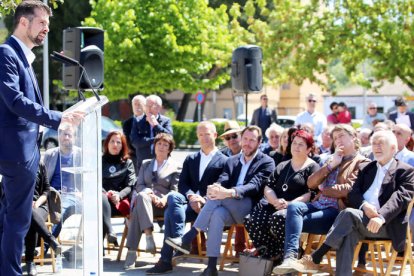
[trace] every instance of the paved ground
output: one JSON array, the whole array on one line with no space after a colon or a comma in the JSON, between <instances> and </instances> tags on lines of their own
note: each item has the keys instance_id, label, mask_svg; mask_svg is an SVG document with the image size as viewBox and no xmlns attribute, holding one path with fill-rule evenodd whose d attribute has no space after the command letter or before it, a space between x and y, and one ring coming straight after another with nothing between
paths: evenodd
<instances>
[{"instance_id":1,"label":"paved ground","mask_svg":"<svg viewBox=\"0 0 414 276\"><path fill-rule=\"evenodd\" d=\"M154 263L158 261L159 254L154 255L146 253L141 253L137 260L136 267L132 269L126 270L123 269L123 260L125 260L126 250L125 248L120 262L115 261L118 252L113 250L109 253L105 250L104 263L104 276L125 275L145 275L145 271L151 267ZM206 266L204 260L191 259L187 258L179 261L173 271L174 272L168 275L178 275L182 276L191 275L199 275ZM225 266L224 271L219 273L220 276L235 275L238 273L238 264L229 264ZM197 151L195 150L188 151L174 151L172 157L178 162L182 163L188 154ZM118 236L118 241L120 241L123 229L123 219L113 219L114 230L115 230ZM52 271L52 266L48 264L43 266L38 266L39 275L55 275ZM155 232L154 234L157 247L161 247L163 238L163 234L159 232L160 228L155 225ZM68 270L63 270L60 275L78 276L82 273ZM145 249L145 239L144 237L140 244L140 248ZM405 271L404 275L412 275L407 267ZM72 223L76 223L76 218L73 218ZM396 272L391 275L398 275L398 273ZM68 220L68 224L70 224L71 220ZM65 228L61 233L64 234ZM327 274L317 274L320 275L329 275Z\"/></svg>"}]
</instances>

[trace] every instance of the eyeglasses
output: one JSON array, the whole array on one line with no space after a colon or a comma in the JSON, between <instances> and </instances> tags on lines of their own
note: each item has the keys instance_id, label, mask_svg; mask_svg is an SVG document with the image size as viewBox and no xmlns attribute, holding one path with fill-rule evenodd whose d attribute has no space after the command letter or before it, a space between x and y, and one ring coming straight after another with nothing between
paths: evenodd
<instances>
[{"instance_id":1,"label":"eyeglasses","mask_svg":"<svg viewBox=\"0 0 414 276\"><path fill-rule=\"evenodd\" d=\"M238 135L236 134L231 135L233 136L227 136L223 138L227 141L228 141L232 139L237 139L238 137Z\"/></svg>"},{"instance_id":2,"label":"eyeglasses","mask_svg":"<svg viewBox=\"0 0 414 276\"><path fill-rule=\"evenodd\" d=\"M378 108L374 107L369 107L369 110L376 110Z\"/></svg>"},{"instance_id":3,"label":"eyeglasses","mask_svg":"<svg viewBox=\"0 0 414 276\"><path fill-rule=\"evenodd\" d=\"M308 100L309 103L313 103L311 102L315 103L318 101L315 100Z\"/></svg>"}]
</instances>

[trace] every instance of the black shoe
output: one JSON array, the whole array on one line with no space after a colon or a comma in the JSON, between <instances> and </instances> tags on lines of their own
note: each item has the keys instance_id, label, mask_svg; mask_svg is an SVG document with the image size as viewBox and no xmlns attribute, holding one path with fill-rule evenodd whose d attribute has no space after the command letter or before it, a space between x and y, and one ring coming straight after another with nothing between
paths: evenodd
<instances>
[{"instance_id":1,"label":"black shoe","mask_svg":"<svg viewBox=\"0 0 414 276\"><path fill-rule=\"evenodd\" d=\"M171 263L167 263L163 262L160 260L150 269L146 271L147 276L148 275L151 275L164 274L172 272L173 268Z\"/></svg>"},{"instance_id":2,"label":"black shoe","mask_svg":"<svg viewBox=\"0 0 414 276\"><path fill-rule=\"evenodd\" d=\"M107 241L110 243L114 244L115 247L119 247L119 246L116 235L114 233L111 233L107 234Z\"/></svg>"},{"instance_id":3,"label":"black shoe","mask_svg":"<svg viewBox=\"0 0 414 276\"><path fill-rule=\"evenodd\" d=\"M61 245L57 242L55 237L52 236L50 239L49 246L52 248L56 255L60 255L62 253L62 249Z\"/></svg>"},{"instance_id":4,"label":"black shoe","mask_svg":"<svg viewBox=\"0 0 414 276\"><path fill-rule=\"evenodd\" d=\"M171 237L165 239L165 241L166 243L175 249L180 251L184 253L185 254L190 254L191 244L188 244L182 243L182 239L180 238L169 238Z\"/></svg>"},{"instance_id":5,"label":"black shoe","mask_svg":"<svg viewBox=\"0 0 414 276\"><path fill-rule=\"evenodd\" d=\"M200 275L201 276L218 276L218 272L216 268L207 267Z\"/></svg>"},{"instance_id":6,"label":"black shoe","mask_svg":"<svg viewBox=\"0 0 414 276\"><path fill-rule=\"evenodd\" d=\"M34 276L38 274L37 271L36 266L34 262L27 262L26 265L27 272L28 276Z\"/></svg>"}]
</instances>

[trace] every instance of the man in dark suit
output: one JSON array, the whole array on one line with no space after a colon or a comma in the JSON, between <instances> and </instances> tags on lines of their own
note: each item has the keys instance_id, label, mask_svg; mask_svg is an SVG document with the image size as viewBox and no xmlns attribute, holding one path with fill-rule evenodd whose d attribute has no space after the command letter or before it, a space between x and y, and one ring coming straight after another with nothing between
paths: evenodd
<instances>
[{"instance_id":1,"label":"man in dark suit","mask_svg":"<svg viewBox=\"0 0 414 276\"><path fill-rule=\"evenodd\" d=\"M164 235L164 239L169 237L173 238L182 237L186 222L194 221L203 207L206 201L207 186L217 181L223 170L227 157L220 152L215 145L215 141L217 137L217 133L215 125L212 122L204 121L197 126L197 135L201 148L199 152L188 156L184 162L178 185L179 193L175 192L170 192L167 199L167 207L164 214L165 230ZM146 272L147 275L167 273L172 271L172 264L173 248L164 242L161 252L161 257L157 264Z\"/></svg>"},{"instance_id":2,"label":"man in dark suit","mask_svg":"<svg viewBox=\"0 0 414 276\"><path fill-rule=\"evenodd\" d=\"M63 118L61 112L51 111L42 106L42 100L39 87L31 65L35 58L34 54L31 49L42 44L49 30L49 18L51 11L49 7L41 1L24 1L16 9L14 16L14 29L13 34L5 43L0 46L0 102L0 173L4 177L2 186L4 194L0 202L0 275L23 275L20 265L23 248L23 240L30 226L32 203L35 185L35 179L40 157L37 141L39 130L39 125L57 129L61 121L73 122L78 120L83 116L77 113L67 114Z\"/></svg>"},{"instance_id":3,"label":"man in dark suit","mask_svg":"<svg viewBox=\"0 0 414 276\"><path fill-rule=\"evenodd\" d=\"M122 122L122 129L125 136L127 140L129 152L130 157L134 164L135 172L138 177L139 170L138 172L138 169L136 159L136 152L134 147L131 143L130 137L134 120L138 121L143 118L143 117L145 113L145 108L146 100L144 96L142 95L136 95L132 100L132 105L131 103L133 114L131 117L126 120Z\"/></svg>"},{"instance_id":4,"label":"man in dark suit","mask_svg":"<svg viewBox=\"0 0 414 276\"><path fill-rule=\"evenodd\" d=\"M261 107L255 110L250 125L255 125L260 127L263 134L265 133L267 128L273 123L276 123L277 117L276 111L274 109L270 109L268 106L268 99L267 95L264 94L260 96ZM267 137L263 136L264 142L268 141L267 140Z\"/></svg>"},{"instance_id":5,"label":"man in dark suit","mask_svg":"<svg viewBox=\"0 0 414 276\"><path fill-rule=\"evenodd\" d=\"M159 113L162 107L162 101L160 97L156 95L151 95L146 98L146 111L144 116L140 119L136 118L133 122L132 128L130 136L130 140L132 145L135 149L136 153L136 160L137 164L136 166L138 173L143 160L150 159L154 157L153 144L155 137L158 133L167 133L173 135L173 131L171 121L169 118L164 116Z\"/></svg>"},{"instance_id":6,"label":"man in dark suit","mask_svg":"<svg viewBox=\"0 0 414 276\"><path fill-rule=\"evenodd\" d=\"M397 124L399 123L401 124L405 124L409 127L414 131L414 113L407 111L407 105L405 101L402 97L399 97L395 99L395 105L397 109L396 111L390 113L389 116L389 120L391 120Z\"/></svg>"},{"instance_id":7,"label":"man in dark suit","mask_svg":"<svg viewBox=\"0 0 414 276\"><path fill-rule=\"evenodd\" d=\"M397 140L391 131L380 131L374 133L372 139L372 149L376 160L366 165L358 175L357 179L348 197L350 208L345 209L339 214L329 232L323 245L311 255L304 256L301 260L292 263L292 268L303 273L315 273L323 256L332 248L337 251L336 264L336 275L352 275L352 260L355 247L360 240L366 238L391 239L393 248L399 252L403 251L405 246L406 230L408 220L405 216L407 207L414 195L414 167L393 158L397 148Z\"/></svg>"},{"instance_id":8,"label":"man in dark suit","mask_svg":"<svg viewBox=\"0 0 414 276\"><path fill-rule=\"evenodd\" d=\"M275 167L273 159L259 150L261 139L261 129L256 126L249 126L242 131L242 153L236 155L229 158L226 163L224 170L217 182L208 186L207 193L207 200L206 204L201 211L190 231L185 234L182 238L165 238L167 243L184 253L188 254L189 243L197 234L199 230L207 232L207 256L209 257L208 266L201 275L206 276L214 276L218 274L216 266L220 251L221 243L224 227L237 223L242 223L245 216L250 213L252 206L260 200L263 196L263 188L264 180L269 177Z\"/></svg>"}]
</instances>

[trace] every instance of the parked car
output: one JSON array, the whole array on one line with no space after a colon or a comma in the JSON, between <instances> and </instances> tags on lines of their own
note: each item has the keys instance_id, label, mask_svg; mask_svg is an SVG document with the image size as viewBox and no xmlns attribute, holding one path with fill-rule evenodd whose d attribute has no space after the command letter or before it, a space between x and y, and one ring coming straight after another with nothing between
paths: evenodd
<instances>
[{"instance_id":1,"label":"parked car","mask_svg":"<svg viewBox=\"0 0 414 276\"><path fill-rule=\"evenodd\" d=\"M277 118L277 124L285 128L289 128L295 125L296 116L284 115L278 115Z\"/></svg>"},{"instance_id":2,"label":"parked car","mask_svg":"<svg viewBox=\"0 0 414 276\"><path fill-rule=\"evenodd\" d=\"M46 149L46 150L50 148L57 147L58 145L58 133L56 130L47 128L43 128L43 133L42 137L41 146ZM101 118L101 126L102 128L101 133L102 137L102 141L105 140L105 139L110 132L115 130L122 131L121 127L118 126L114 121L107 117L103 116Z\"/></svg>"}]
</instances>

